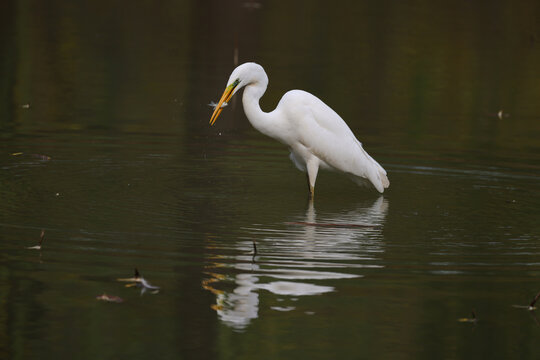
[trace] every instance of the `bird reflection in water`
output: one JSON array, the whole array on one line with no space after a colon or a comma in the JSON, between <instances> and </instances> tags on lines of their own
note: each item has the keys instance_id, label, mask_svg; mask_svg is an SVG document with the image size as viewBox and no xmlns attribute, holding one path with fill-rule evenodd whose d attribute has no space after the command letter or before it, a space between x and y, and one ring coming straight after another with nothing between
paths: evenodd
<instances>
[{"instance_id":1,"label":"bird reflection in water","mask_svg":"<svg viewBox=\"0 0 540 360\"><path fill-rule=\"evenodd\" d=\"M382 231L388 208L388 201L381 196L374 202L345 213L326 214L318 216L311 201L302 219L291 219L296 221L286 222L279 231L274 228L251 228L245 229L250 235L234 244L234 250L241 252L241 255L223 255L223 247L208 245L209 254L206 276L202 283L202 287L216 295L216 303L211 306L224 324L238 330L242 330L258 317L261 300L259 296L260 290L265 290L276 296L274 304L268 304L267 308L278 309L283 307L275 307L275 301L292 300L302 296L320 295L339 290L333 282L339 279L362 278L361 269L381 268L379 254L385 252ZM287 307L288 312L296 307Z\"/></svg>"}]
</instances>

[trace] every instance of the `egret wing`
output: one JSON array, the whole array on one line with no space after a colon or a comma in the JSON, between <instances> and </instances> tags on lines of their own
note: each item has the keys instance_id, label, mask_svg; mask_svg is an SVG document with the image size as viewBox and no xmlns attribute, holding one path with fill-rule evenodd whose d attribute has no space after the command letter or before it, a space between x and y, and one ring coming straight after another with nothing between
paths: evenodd
<instances>
[{"instance_id":1,"label":"egret wing","mask_svg":"<svg viewBox=\"0 0 540 360\"><path fill-rule=\"evenodd\" d=\"M380 193L389 185L385 170L365 151L348 126L337 113L318 98L304 91L295 90L287 93L280 103L295 131L294 138L312 154L317 157L330 167L359 178L354 180L368 179Z\"/></svg>"}]
</instances>

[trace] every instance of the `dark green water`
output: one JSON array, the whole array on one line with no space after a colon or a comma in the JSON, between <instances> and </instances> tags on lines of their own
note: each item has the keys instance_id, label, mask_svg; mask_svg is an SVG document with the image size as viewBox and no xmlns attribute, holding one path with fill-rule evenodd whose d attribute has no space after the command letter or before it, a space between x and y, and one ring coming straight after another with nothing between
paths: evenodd
<instances>
[{"instance_id":1,"label":"dark green water","mask_svg":"<svg viewBox=\"0 0 540 360\"><path fill-rule=\"evenodd\" d=\"M187 1L151 3L7 1L0 5L0 47L0 359L102 358L217 359L354 359L536 359L540 357L540 313L511 307L528 304L540 288L540 5L535 1L453 2L445 5L428 2L298 2ZM308 205L304 174L295 169L284 146L254 131L246 120L238 97L211 128L209 101L217 101L234 66L235 47L240 62L257 61L267 69L271 84L261 103L264 110L273 109L284 92L297 87L318 95L345 119L371 155L388 170L391 186L383 196L358 186L339 174L321 172L314 207ZM116 280L132 276L135 266L160 292L153 295ZM103 293L122 297L123 303L106 303L95 299ZM42 250L26 249L37 244L42 228L46 232ZM477 324L457 321L476 310ZM304 223L332 224L336 226L311 226Z\"/></svg>"}]
</instances>

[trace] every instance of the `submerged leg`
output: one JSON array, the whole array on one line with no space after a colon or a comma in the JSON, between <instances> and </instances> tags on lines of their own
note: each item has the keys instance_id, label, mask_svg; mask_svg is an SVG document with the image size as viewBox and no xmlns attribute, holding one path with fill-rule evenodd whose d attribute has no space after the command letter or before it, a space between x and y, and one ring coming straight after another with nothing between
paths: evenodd
<instances>
[{"instance_id":1,"label":"submerged leg","mask_svg":"<svg viewBox=\"0 0 540 360\"><path fill-rule=\"evenodd\" d=\"M319 161L315 158L316 159L311 159L306 163L309 192L310 199L314 199L314 192L315 184L319 166Z\"/></svg>"},{"instance_id":2,"label":"submerged leg","mask_svg":"<svg viewBox=\"0 0 540 360\"><path fill-rule=\"evenodd\" d=\"M307 182L308 186L309 198L310 200L313 199L314 195L314 186L312 186L309 177L309 175L306 175Z\"/></svg>"}]
</instances>

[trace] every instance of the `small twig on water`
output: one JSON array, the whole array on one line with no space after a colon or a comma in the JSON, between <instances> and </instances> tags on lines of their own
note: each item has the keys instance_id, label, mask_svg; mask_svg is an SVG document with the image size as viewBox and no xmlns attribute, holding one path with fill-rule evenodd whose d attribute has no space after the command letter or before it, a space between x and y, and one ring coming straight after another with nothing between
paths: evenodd
<instances>
[{"instance_id":1,"label":"small twig on water","mask_svg":"<svg viewBox=\"0 0 540 360\"><path fill-rule=\"evenodd\" d=\"M140 288L141 288L141 295L145 293L148 289L152 292L151 293L155 294L159 292L160 287L155 286L151 285L148 281L141 276L137 268L135 268L135 270L134 277L130 278L127 278L117 279L118 281L129 282L131 283L127 284L126 283L126 287L131 287L136 286Z\"/></svg>"},{"instance_id":2,"label":"small twig on water","mask_svg":"<svg viewBox=\"0 0 540 360\"><path fill-rule=\"evenodd\" d=\"M117 296L111 295L104 293L104 294L97 296L96 299L99 300L108 302L121 303L124 301L123 299Z\"/></svg>"},{"instance_id":3,"label":"small twig on water","mask_svg":"<svg viewBox=\"0 0 540 360\"><path fill-rule=\"evenodd\" d=\"M540 299L540 292L536 294L536 295L533 299L529 305L513 305L513 307L518 308L522 308L527 310L532 311L536 310L536 305L535 307L536 302Z\"/></svg>"},{"instance_id":4,"label":"small twig on water","mask_svg":"<svg viewBox=\"0 0 540 360\"><path fill-rule=\"evenodd\" d=\"M27 249L30 249L41 250L43 241L44 240L45 232L42 228L39 241L37 245L31 247L27 247Z\"/></svg>"},{"instance_id":5,"label":"small twig on water","mask_svg":"<svg viewBox=\"0 0 540 360\"><path fill-rule=\"evenodd\" d=\"M257 248L256 243L253 239L252 241L253 245L253 249L252 262L255 262L255 258L257 254Z\"/></svg>"},{"instance_id":6,"label":"small twig on water","mask_svg":"<svg viewBox=\"0 0 540 360\"><path fill-rule=\"evenodd\" d=\"M460 322L476 323L478 320L478 319L476 315L475 309L473 309L471 313L471 317L469 318L461 318L457 320Z\"/></svg>"}]
</instances>

